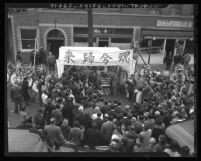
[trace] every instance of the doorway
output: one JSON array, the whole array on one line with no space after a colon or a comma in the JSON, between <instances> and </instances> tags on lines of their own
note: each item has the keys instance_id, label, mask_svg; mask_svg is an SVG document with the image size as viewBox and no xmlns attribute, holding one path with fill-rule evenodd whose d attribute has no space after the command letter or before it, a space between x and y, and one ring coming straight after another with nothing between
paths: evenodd
<instances>
[{"instance_id":1,"label":"doorway","mask_svg":"<svg viewBox=\"0 0 201 161\"><path fill-rule=\"evenodd\" d=\"M55 57L57 60L59 56L59 49L62 45L63 47L65 43L65 38L63 33L59 30L58 29L54 29L50 31L49 31L47 35L47 50L48 52L52 52L52 53Z\"/></svg>"},{"instance_id":2,"label":"doorway","mask_svg":"<svg viewBox=\"0 0 201 161\"><path fill-rule=\"evenodd\" d=\"M50 52L51 51L53 55L54 55L57 60L59 56L59 48L62 46L64 46L64 40L47 40L48 51Z\"/></svg>"},{"instance_id":3,"label":"doorway","mask_svg":"<svg viewBox=\"0 0 201 161\"><path fill-rule=\"evenodd\" d=\"M98 45L100 47L108 47L109 45L109 38L99 38Z\"/></svg>"},{"instance_id":4,"label":"doorway","mask_svg":"<svg viewBox=\"0 0 201 161\"><path fill-rule=\"evenodd\" d=\"M175 39L167 39L167 42L166 42L166 53L172 52L172 55L174 53L174 46L175 46L175 42L176 40ZM172 56L173 56L173 55Z\"/></svg>"}]
</instances>

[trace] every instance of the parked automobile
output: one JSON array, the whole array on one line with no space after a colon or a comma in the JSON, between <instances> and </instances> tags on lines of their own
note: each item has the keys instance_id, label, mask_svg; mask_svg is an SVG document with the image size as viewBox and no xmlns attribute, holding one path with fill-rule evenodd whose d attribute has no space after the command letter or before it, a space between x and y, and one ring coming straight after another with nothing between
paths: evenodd
<instances>
[{"instance_id":1,"label":"parked automobile","mask_svg":"<svg viewBox=\"0 0 201 161\"><path fill-rule=\"evenodd\" d=\"M187 146L190 150L190 154L194 154L195 152L195 128L194 130L195 125L195 121L193 120L188 120L183 122L174 124L168 127L165 132L168 137L169 138L173 140L177 141L178 145L179 143L180 148L184 146Z\"/></svg>"}]
</instances>

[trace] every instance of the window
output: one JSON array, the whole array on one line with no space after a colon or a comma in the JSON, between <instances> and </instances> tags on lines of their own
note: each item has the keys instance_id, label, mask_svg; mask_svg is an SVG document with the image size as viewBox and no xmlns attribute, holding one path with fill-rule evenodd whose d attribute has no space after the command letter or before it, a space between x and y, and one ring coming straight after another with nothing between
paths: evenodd
<instances>
[{"instance_id":1,"label":"window","mask_svg":"<svg viewBox=\"0 0 201 161\"><path fill-rule=\"evenodd\" d=\"M132 39L130 38L112 38L111 41L113 43L131 43L132 41Z\"/></svg>"},{"instance_id":2,"label":"window","mask_svg":"<svg viewBox=\"0 0 201 161\"><path fill-rule=\"evenodd\" d=\"M74 37L74 42L88 42L88 38L82 37ZM96 40L97 39L93 38L93 42L96 42Z\"/></svg>"},{"instance_id":3,"label":"window","mask_svg":"<svg viewBox=\"0 0 201 161\"><path fill-rule=\"evenodd\" d=\"M21 38L22 50L25 49L34 49L35 45L36 31L36 29L21 29Z\"/></svg>"}]
</instances>

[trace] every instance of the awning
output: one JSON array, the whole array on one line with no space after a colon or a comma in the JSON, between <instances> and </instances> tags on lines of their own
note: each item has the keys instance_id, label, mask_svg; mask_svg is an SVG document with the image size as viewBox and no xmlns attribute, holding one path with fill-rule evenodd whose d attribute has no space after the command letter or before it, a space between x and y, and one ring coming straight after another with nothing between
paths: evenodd
<instances>
[{"instance_id":1,"label":"awning","mask_svg":"<svg viewBox=\"0 0 201 161\"><path fill-rule=\"evenodd\" d=\"M142 36L145 38L154 37L158 38L156 37L165 38L176 38L174 39L178 38L185 39L183 38L188 39L195 37L194 36L194 32L186 31L171 31L165 30L167 31L161 30L142 30Z\"/></svg>"}]
</instances>

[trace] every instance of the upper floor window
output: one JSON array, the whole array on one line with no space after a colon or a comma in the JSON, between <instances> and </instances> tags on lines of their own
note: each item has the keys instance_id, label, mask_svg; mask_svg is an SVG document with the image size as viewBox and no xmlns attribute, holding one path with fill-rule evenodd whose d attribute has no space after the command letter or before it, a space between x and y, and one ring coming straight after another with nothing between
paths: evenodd
<instances>
[{"instance_id":1,"label":"upper floor window","mask_svg":"<svg viewBox=\"0 0 201 161\"><path fill-rule=\"evenodd\" d=\"M35 42L36 34L37 30L35 29L21 29L21 38L22 50L25 49L34 49L35 47Z\"/></svg>"}]
</instances>

